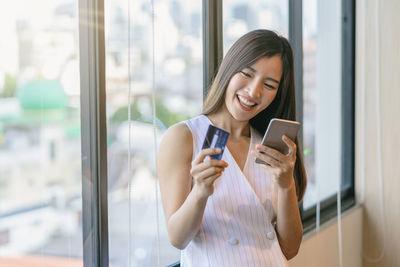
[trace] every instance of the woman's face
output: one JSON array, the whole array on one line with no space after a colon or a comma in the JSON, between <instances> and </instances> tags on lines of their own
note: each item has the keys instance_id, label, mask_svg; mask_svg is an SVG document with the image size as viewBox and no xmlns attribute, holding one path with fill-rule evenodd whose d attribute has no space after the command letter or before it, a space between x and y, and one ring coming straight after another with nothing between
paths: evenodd
<instances>
[{"instance_id":1,"label":"woman's face","mask_svg":"<svg viewBox=\"0 0 400 267\"><path fill-rule=\"evenodd\" d=\"M282 61L280 55L276 55L272 57L264 57L259 59L252 65L245 68L234 75L232 77L226 89L225 104L229 112L236 120L241 121L249 120L270 105L277 93L282 75Z\"/></svg>"}]
</instances>

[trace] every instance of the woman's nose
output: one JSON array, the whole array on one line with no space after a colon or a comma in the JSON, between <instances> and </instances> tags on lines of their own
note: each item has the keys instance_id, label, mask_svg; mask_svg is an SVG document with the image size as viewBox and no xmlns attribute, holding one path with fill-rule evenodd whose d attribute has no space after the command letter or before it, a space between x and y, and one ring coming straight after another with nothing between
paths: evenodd
<instances>
[{"instance_id":1,"label":"woman's nose","mask_svg":"<svg viewBox=\"0 0 400 267\"><path fill-rule=\"evenodd\" d=\"M257 98L261 96L262 84L259 82L255 81L249 85L249 88L248 92L251 97Z\"/></svg>"}]
</instances>

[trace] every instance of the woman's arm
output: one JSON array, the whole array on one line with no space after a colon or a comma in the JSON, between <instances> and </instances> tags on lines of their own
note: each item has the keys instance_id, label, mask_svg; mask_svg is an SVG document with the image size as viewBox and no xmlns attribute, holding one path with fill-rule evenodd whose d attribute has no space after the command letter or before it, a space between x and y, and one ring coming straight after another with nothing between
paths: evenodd
<instances>
[{"instance_id":1,"label":"woman's arm","mask_svg":"<svg viewBox=\"0 0 400 267\"><path fill-rule=\"evenodd\" d=\"M279 187L278 192L277 222L276 231L277 229L278 238L282 251L285 256L289 260L297 255L302 239L302 235L303 231L302 224L299 212L295 186L293 177L292 179L293 181L288 188L283 188Z\"/></svg>"},{"instance_id":2,"label":"woman's arm","mask_svg":"<svg viewBox=\"0 0 400 267\"><path fill-rule=\"evenodd\" d=\"M213 183L221 174L226 164L223 160L204 160L207 156L221 152L211 148L202 150L192 163L193 145L192 134L185 124L177 124L168 129L159 147L157 159L158 176L169 238L172 245L179 249L185 248L198 232L200 228L208 196L212 194L213 190ZM192 189L192 176L194 183Z\"/></svg>"},{"instance_id":3,"label":"woman's arm","mask_svg":"<svg viewBox=\"0 0 400 267\"><path fill-rule=\"evenodd\" d=\"M293 172L296 160L296 144L291 140L285 136L281 139L289 146L289 151L287 155L284 155L274 149L261 145L257 145L258 151L253 151L253 155L268 163L269 165L263 165L264 167L271 175L278 188L277 224L276 228L279 242L283 253L288 260L297 255L302 239L302 232L303 234L302 224L299 212L295 186L295 182L293 176ZM258 152L260 151L265 152L263 153Z\"/></svg>"}]
</instances>

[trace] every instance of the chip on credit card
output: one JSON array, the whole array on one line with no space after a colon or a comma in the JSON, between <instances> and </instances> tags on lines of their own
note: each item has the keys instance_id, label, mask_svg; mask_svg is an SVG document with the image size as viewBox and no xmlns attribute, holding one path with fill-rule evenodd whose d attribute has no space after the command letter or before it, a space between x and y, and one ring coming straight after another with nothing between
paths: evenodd
<instances>
[{"instance_id":1,"label":"chip on credit card","mask_svg":"<svg viewBox=\"0 0 400 267\"><path fill-rule=\"evenodd\" d=\"M209 125L203 144L202 149L211 148L220 148L222 152L219 154L215 155L211 155L212 158L219 160L221 159L229 136L229 132L219 128L212 125Z\"/></svg>"}]
</instances>

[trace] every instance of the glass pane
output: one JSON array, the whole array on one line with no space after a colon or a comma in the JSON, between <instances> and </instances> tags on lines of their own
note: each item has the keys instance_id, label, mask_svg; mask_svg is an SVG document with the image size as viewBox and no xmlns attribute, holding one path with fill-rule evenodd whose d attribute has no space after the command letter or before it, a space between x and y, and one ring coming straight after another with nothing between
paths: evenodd
<instances>
[{"instance_id":1,"label":"glass pane","mask_svg":"<svg viewBox=\"0 0 400 267\"><path fill-rule=\"evenodd\" d=\"M315 0L303 0L303 67L304 71L303 82L303 139L304 155L308 180L307 190L304 199L304 210L315 205L318 199L323 200L334 194L337 190L338 179L341 175L341 82L342 55L341 46L341 6L340 1L333 1L328 4Z\"/></svg>"},{"instance_id":2,"label":"glass pane","mask_svg":"<svg viewBox=\"0 0 400 267\"><path fill-rule=\"evenodd\" d=\"M250 1L244 0L223 0L223 50L225 54L235 41L244 34L252 30L259 29L266 29L275 31L279 34L288 37L288 1L274 0L263 1L261 0Z\"/></svg>"},{"instance_id":3,"label":"glass pane","mask_svg":"<svg viewBox=\"0 0 400 267\"><path fill-rule=\"evenodd\" d=\"M109 238L110 262L114 267L123 266L158 266L158 253L161 267L179 260L180 251L171 246L168 239L155 172L155 142L159 141L164 131L171 125L200 113L202 102L202 12L201 1L154 1L155 53L155 89L156 127L153 126L152 111L153 107L152 92L153 85L152 12L151 1L138 0L130 2L130 19L128 15L128 1L105 1L107 90L108 138L109 216ZM130 99L131 105L131 123L128 122L128 105ZM128 49L128 23L130 23L130 49ZM128 98L129 87L131 91L131 99ZM130 162L128 159L128 150L130 146Z\"/></svg>"},{"instance_id":4,"label":"glass pane","mask_svg":"<svg viewBox=\"0 0 400 267\"><path fill-rule=\"evenodd\" d=\"M18 0L0 3L0 59L0 244L0 266L83 266L82 256L81 181L80 104L78 41L78 1Z\"/></svg>"}]
</instances>

